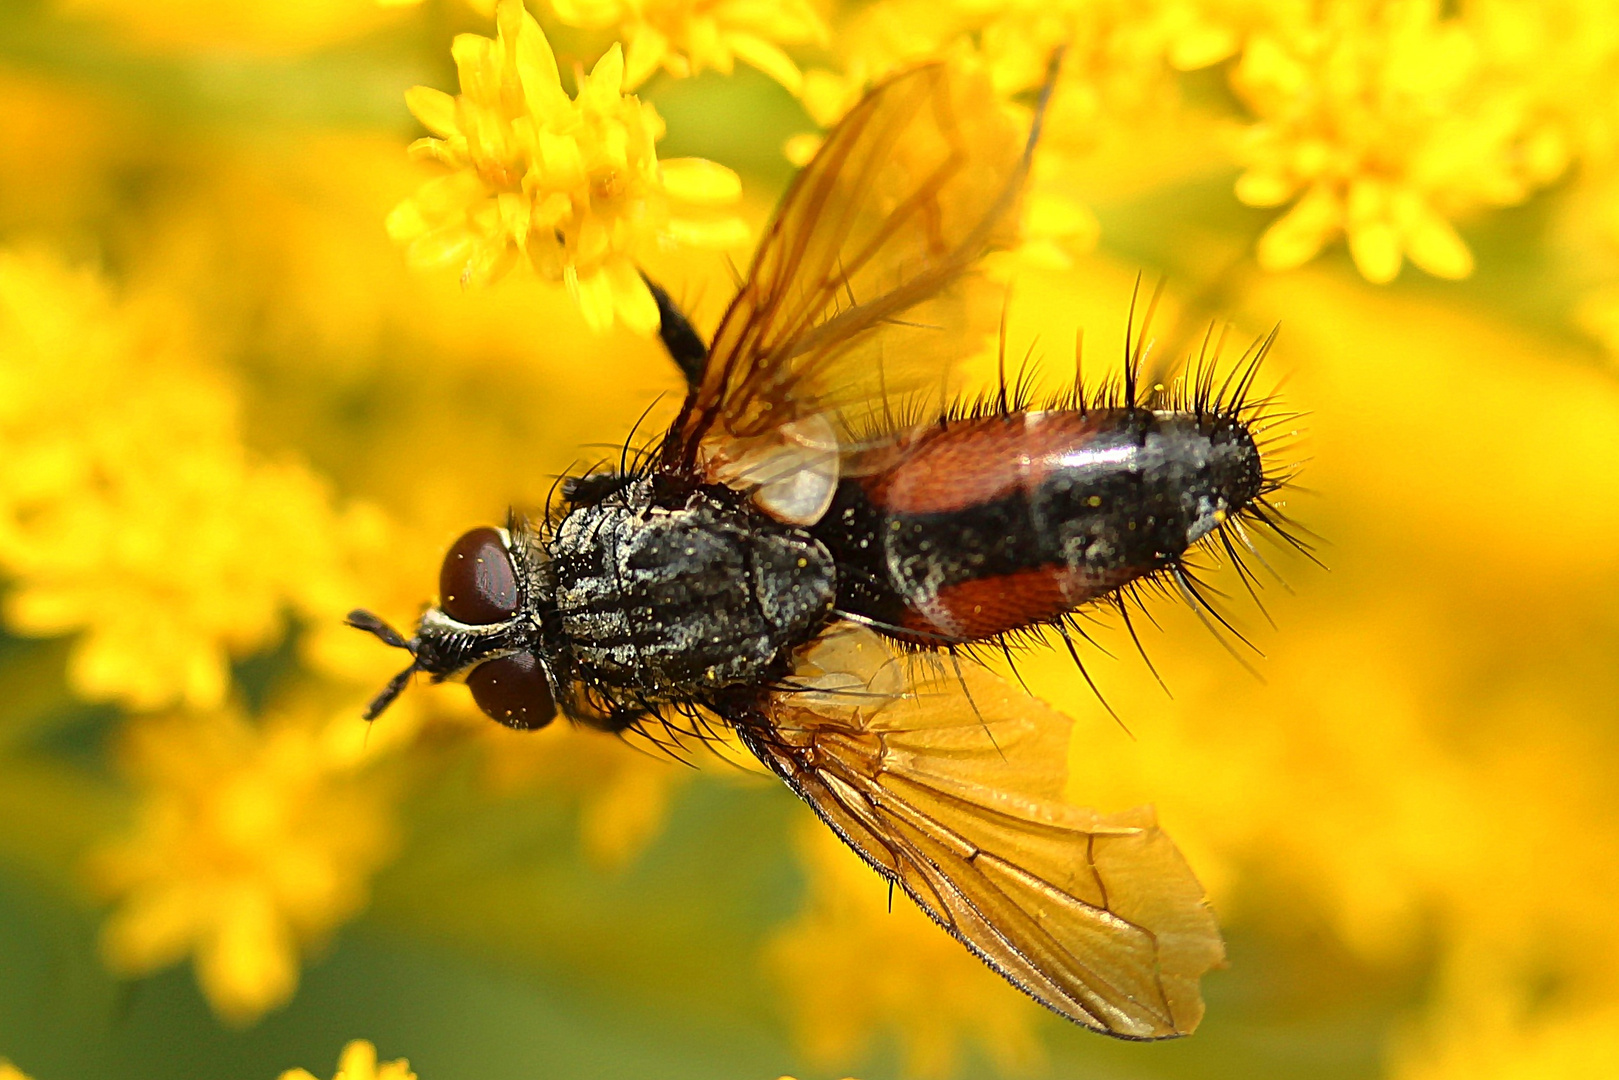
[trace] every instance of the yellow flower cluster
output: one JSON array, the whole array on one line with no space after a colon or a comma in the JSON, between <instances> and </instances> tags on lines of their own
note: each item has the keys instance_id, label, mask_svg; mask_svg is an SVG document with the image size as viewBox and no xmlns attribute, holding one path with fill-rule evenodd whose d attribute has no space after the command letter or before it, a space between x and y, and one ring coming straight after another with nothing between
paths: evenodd
<instances>
[{"instance_id":1,"label":"yellow flower cluster","mask_svg":"<svg viewBox=\"0 0 1619 1080\"><path fill-rule=\"evenodd\" d=\"M40 254L0 253L0 488L0 566L13 583L5 605L6 624L18 632L46 636L81 631L69 669L74 688L87 697L149 710L178 702L197 708L218 706L226 696L231 661L276 642L292 612L328 619L342 604L341 541L345 527L323 482L299 463L256 460L240 443L235 390L219 371L197 360L184 314L159 298L118 299L97 276Z\"/></svg>"},{"instance_id":2,"label":"yellow flower cluster","mask_svg":"<svg viewBox=\"0 0 1619 1080\"><path fill-rule=\"evenodd\" d=\"M827 30L808 7L751 2L569 0L552 4L557 19L571 27L619 28L631 43L623 65L603 60L623 86L636 87L658 66L680 76L710 67L725 72L741 57L800 95L809 114L825 128L875 80L916 61L947 55L983 64L1008 101L1040 85L1052 56L1062 53L1062 78L1025 215L1025 253L1034 265L1061 269L1094 246L1100 230L1092 210L1066 180L1095 146L1177 100L1175 75L1230 60L1230 85L1252 117L1231 147L1242 172L1235 189L1239 201L1257 207L1289 207L1263 234L1255 251L1261 268L1280 271L1304 264L1340 235L1367 280L1390 282L1407 259L1436 276L1459 279L1472 273L1474 255L1455 227L1483 209L1515 205L1564 174L1571 160L1606 160L1619 132L1619 110L1601 104L1619 98L1619 32L1613 12L1599 0L1492 0L1449 13L1435 0L1330 0L1314 10L1287 0L1153 0L1149 3L1005 0L887 0L846 10L838 27L837 68L816 68L805 77L779 46L826 40ZM542 183L526 158L502 161L496 152L480 186L469 173L426 190L397 213L391 226L421 264L453 263L474 279L497 276L532 243L536 217L532 195L500 201L501 178L525 173ZM554 232L556 249L535 263L552 280L566 280L595 328L620 320L644 332L652 311L632 267L642 241L619 229L606 247L570 247L567 228ZM736 243L735 222L698 228L671 219L663 234L714 246ZM671 189L699 203L722 202L730 191L696 171ZM412 105L431 129L448 133L446 103L417 90ZM1610 321L1608 292L1597 290L1580 313L1599 338ZM806 162L819 138L801 135L787 144L791 160ZM611 268L596 279L593 251L611 249ZM665 182L689 164L665 162ZM471 228L442 232L463 217Z\"/></svg>"},{"instance_id":3,"label":"yellow flower cluster","mask_svg":"<svg viewBox=\"0 0 1619 1080\"><path fill-rule=\"evenodd\" d=\"M370 874L389 857L393 844L390 801L383 777L336 764L320 723L303 713L254 721L227 712L200 717L176 716L141 720L128 732L125 759L138 796L133 834L96 854L91 867L95 890L119 905L103 929L103 955L114 972L143 976L193 954L199 982L218 1015L234 1023L248 1023L289 1000L297 987L300 950L320 942L365 905Z\"/></svg>"},{"instance_id":4,"label":"yellow flower cluster","mask_svg":"<svg viewBox=\"0 0 1619 1080\"><path fill-rule=\"evenodd\" d=\"M1008 97L1039 86L1052 57L1062 54L1062 75L1045 151L1069 159L1049 172L1071 175L1075 158L1175 98L1174 75L1238 57L1230 69L1231 86L1253 117L1233 149L1243 170L1235 194L1250 206L1294 205L1261 238L1257 253L1262 268L1281 271L1306 263L1336 236L1347 236L1355 264L1369 281L1392 281L1405 257L1434 275L1456 279L1472 273L1473 256L1452 222L1482 208L1515 205L1561 176L1574 156L1602 157L1614 143L1619 37L1611 4L1573 0L1549 4L1495 0L1449 14L1437 0L1328 0L1314 8L1282 0L1161 0L1145 3L886 0L854 13L840 32L842 72L814 70L804 84L805 107L823 127L836 119L872 80L918 59L948 55L976 57ZM1088 210L1056 184L1046 191L1037 184L1025 228L1047 249L1084 250L1095 237ZM789 145L790 156L804 161L815 142L803 139Z\"/></svg>"},{"instance_id":5,"label":"yellow flower cluster","mask_svg":"<svg viewBox=\"0 0 1619 1080\"><path fill-rule=\"evenodd\" d=\"M624 94L625 56L616 44L581 82L574 100L563 91L555 58L543 31L517 0L503 0L497 7L497 39L460 34L453 45L462 91L456 98L428 87L414 87L408 98L412 112L434 135L414 142L412 152L451 170L399 205L388 218L388 230L416 266L455 268L465 281L484 282L501 278L522 258L547 280L564 282L591 326L603 331L619 321L638 333L651 334L658 322L656 307L635 260L658 241L724 248L745 242L746 228L734 217L676 216L675 203L701 208L724 206L740 198L740 180L730 170L700 159L658 161L653 145L664 129L655 108Z\"/></svg>"},{"instance_id":6,"label":"yellow flower cluster","mask_svg":"<svg viewBox=\"0 0 1619 1080\"><path fill-rule=\"evenodd\" d=\"M1010 1072L1049 1055L1054 1073L1200 1070L1238 1027L1314 1066L1355 1053L1394 1080L1542 1080L1605 1075L1618 1055L1619 758L1607 719L1616 685L1619 391L1594 352L1566 334L1571 316L1619 356L1619 5L1610 0L585 0L207 5L65 0L7 12L0 70L12 135L0 147L0 615L8 636L62 636L62 653L0 638L0 891L33 894L32 866L65 912L105 903L102 958L121 977L190 961L210 1007L236 1025L293 1001L275 1025L308 1023L300 970L376 895L389 938L439 940L534 969L594 1022L594 1001L699 1012L795 1039L804 1061L849 1068L891 1042L909 1074L942 1077L974 1057ZM1289 492L1290 511L1331 539L1332 575L1279 565L1298 595L1274 599L1262 685L1247 679L1187 612L1155 602L1163 636L1136 622L1175 699L1129 661L1092 670L1138 738L1118 735L1064 655L1019 658L1030 684L1076 717L1071 797L1107 809L1154 801L1233 932L1233 967L1208 977L1209 1019L1193 1046L1161 1051L1069 1035L896 897L782 792L736 791L612 739L558 725L528 738L476 721L462 687L415 688L369 728L358 712L406 657L340 625L348 607L367 605L402 627L428 598L442 547L465 527L542 504L554 474L580 467L664 391L642 434L666 419L681 382L654 343L585 330L656 323L639 268L648 264L705 328L733 290L718 249L741 242L738 175L705 160L657 160L665 115L682 145L759 173L749 220L766 212L771 164L794 125L775 86L721 76L751 66L792 92L821 129L889 72L937 56L987 70L1003 106L1026 113L1057 49L1063 60L1036 158L1010 326L1060 371L1059 341L1116 342L1135 273L1169 277L1153 359L1178 361L1185 329L1216 308L1254 330L1284 320L1273 375L1290 374L1288 403L1309 410L1310 499ZM748 884L701 881L713 911L666 883L718 849ZM337 1066L342 1080L407 1080L410 1067L353 1042ZM205 1047L213 1036L147 1010L141 1022ZM1408 263L1456 284L1382 289ZM402 99L428 129L406 159ZM501 291L460 289L508 273Z\"/></svg>"},{"instance_id":7,"label":"yellow flower cluster","mask_svg":"<svg viewBox=\"0 0 1619 1080\"><path fill-rule=\"evenodd\" d=\"M800 69L780 46L827 42L827 30L816 9L806 0L550 0L550 6L562 24L584 28L619 28L626 41L624 86L634 90L660 68L675 77L689 77L707 69L730 75L737 59L749 64L796 94L803 84Z\"/></svg>"},{"instance_id":8,"label":"yellow flower cluster","mask_svg":"<svg viewBox=\"0 0 1619 1080\"><path fill-rule=\"evenodd\" d=\"M1442 17L1437 2L1328 4L1325 20L1257 35L1248 45L1232 83L1260 121L1249 129L1240 155L1247 167L1237 184L1238 198L1251 205L1268 207L1298 201L1259 241L1259 261L1267 269L1286 269L1310 260L1333 235L1345 234L1357 267L1371 282L1390 282L1398 273L1404 256L1435 276L1461 279L1473 271L1472 255L1451 224L1450 217L1482 205L1516 204L1560 170L1563 160L1555 145L1526 141L1516 89L1488 79L1488 59L1462 20Z\"/></svg>"}]
</instances>

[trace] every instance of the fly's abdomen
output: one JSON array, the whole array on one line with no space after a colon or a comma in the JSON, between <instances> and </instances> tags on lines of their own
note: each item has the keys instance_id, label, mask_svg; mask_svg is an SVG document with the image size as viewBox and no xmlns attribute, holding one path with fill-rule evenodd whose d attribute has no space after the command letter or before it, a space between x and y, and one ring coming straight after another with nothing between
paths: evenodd
<instances>
[{"instance_id":1,"label":"fly's abdomen","mask_svg":"<svg viewBox=\"0 0 1619 1080\"><path fill-rule=\"evenodd\" d=\"M1176 564L1189 547L1257 496L1264 482L1259 454L1245 425L1230 416L1119 408L1112 409L1028 411L946 421L863 451L850 462L831 508L814 531L839 563L838 606L920 642L971 641L1052 620L1133 581Z\"/></svg>"}]
</instances>

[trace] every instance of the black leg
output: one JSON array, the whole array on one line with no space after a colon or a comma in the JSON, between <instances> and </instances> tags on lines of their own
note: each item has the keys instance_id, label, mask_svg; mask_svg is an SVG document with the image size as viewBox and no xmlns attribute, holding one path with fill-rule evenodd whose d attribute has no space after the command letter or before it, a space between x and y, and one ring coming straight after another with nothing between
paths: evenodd
<instances>
[{"instance_id":1,"label":"black leg","mask_svg":"<svg viewBox=\"0 0 1619 1080\"><path fill-rule=\"evenodd\" d=\"M660 315L660 337L670 355L685 376L689 388L695 389L702 379L706 364L707 349L692 326L674 304L667 292L643 273L643 277L656 301Z\"/></svg>"}]
</instances>

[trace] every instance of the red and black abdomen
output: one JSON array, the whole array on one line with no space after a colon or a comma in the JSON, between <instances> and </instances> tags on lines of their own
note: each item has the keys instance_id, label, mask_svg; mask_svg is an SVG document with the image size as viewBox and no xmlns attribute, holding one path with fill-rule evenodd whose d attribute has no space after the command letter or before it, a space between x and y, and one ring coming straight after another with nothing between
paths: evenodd
<instances>
[{"instance_id":1,"label":"red and black abdomen","mask_svg":"<svg viewBox=\"0 0 1619 1080\"><path fill-rule=\"evenodd\" d=\"M1190 546L1258 496L1264 480L1259 453L1244 423L1229 416L1123 408L1028 411L944 421L863 450L848 462L832 507L813 531L831 552L838 567L837 608L918 643L970 642L1053 620L1134 580L1176 565Z\"/></svg>"}]
</instances>

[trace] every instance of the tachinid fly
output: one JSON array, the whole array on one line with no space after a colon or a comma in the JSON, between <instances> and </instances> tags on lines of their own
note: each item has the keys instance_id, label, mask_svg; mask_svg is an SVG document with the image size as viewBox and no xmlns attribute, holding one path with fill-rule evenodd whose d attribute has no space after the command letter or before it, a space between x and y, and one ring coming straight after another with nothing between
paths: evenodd
<instances>
[{"instance_id":1,"label":"tachinid fly","mask_svg":"<svg viewBox=\"0 0 1619 1080\"><path fill-rule=\"evenodd\" d=\"M1244 523L1281 530L1268 494L1278 486L1256 444L1249 385L1264 344L1219 388L1207 366L1180 399L1136 393L1133 361L1115 393L1036 408L1002 394L979 409L938 410L924 423L899 423L890 407L934 389L979 330L964 287L981 255L1009 245L1040 122L1023 138L980 79L935 63L876 86L831 133L786 194L740 289L707 347L660 289L663 341L687 379L687 395L672 427L635 468L568 479L546 520L468 531L445 556L438 597L408 640L365 611L349 622L411 652L413 661L371 704L368 719L383 711L414 674L464 678L482 711L514 729L542 728L558 714L610 733L662 727L674 736L722 722L857 852L995 970L1056 1013L1110 1035L1147 1040L1192 1032L1203 1012L1198 979L1224 959L1221 938L1197 880L1147 808L1107 817L1061 802L1070 721L974 662L971 648L1046 626L1067 634L1073 613L1151 580L1171 581L1202 603L1182 562L1196 543L1248 544Z\"/></svg>"}]
</instances>

